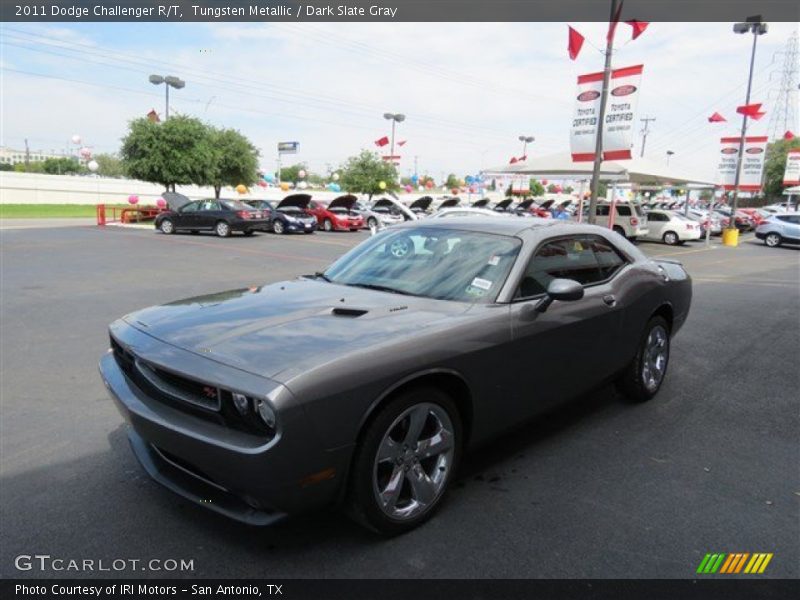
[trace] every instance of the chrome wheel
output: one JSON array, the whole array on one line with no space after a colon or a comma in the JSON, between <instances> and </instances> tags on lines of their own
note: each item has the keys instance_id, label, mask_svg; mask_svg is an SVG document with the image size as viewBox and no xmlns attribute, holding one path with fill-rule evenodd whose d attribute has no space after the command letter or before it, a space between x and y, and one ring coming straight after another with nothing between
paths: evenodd
<instances>
[{"instance_id":1,"label":"chrome wheel","mask_svg":"<svg viewBox=\"0 0 800 600\"><path fill-rule=\"evenodd\" d=\"M329 219L325 219L323 223L323 228L326 232L330 232L333 231L333 224L331 220Z\"/></svg>"},{"instance_id":2,"label":"chrome wheel","mask_svg":"<svg viewBox=\"0 0 800 600\"><path fill-rule=\"evenodd\" d=\"M650 330L646 341L642 359L642 380L648 391L653 392L659 387L663 379L666 370L669 353L669 338L666 329L660 325L657 325Z\"/></svg>"},{"instance_id":3,"label":"chrome wheel","mask_svg":"<svg viewBox=\"0 0 800 600\"><path fill-rule=\"evenodd\" d=\"M219 237L226 237L230 235L230 226L225 222L221 221L216 224L216 232Z\"/></svg>"},{"instance_id":4,"label":"chrome wheel","mask_svg":"<svg viewBox=\"0 0 800 600\"><path fill-rule=\"evenodd\" d=\"M455 450L454 429L450 418L445 410L436 403L420 403L408 408L395 419L384 435L375 456L373 470L373 490L378 507L384 514L393 519L402 521L416 518L434 505L446 486L453 464Z\"/></svg>"},{"instance_id":5,"label":"chrome wheel","mask_svg":"<svg viewBox=\"0 0 800 600\"><path fill-rule=\"evenodd\" d=\"M663 237L663 241L668 245L676 245L678 241L678 237L676 233L672 232L666 232Z\"/></svg>"},{"instance_id":6,"label":"chrome wheel","mask_svg":"<svg viewBox=\"0 0 800 600\"><path fill-rule=\"evenodd\" d=\"M775 233L771 233L766 236L765 240L765 244L769 247L775 247L780 245L781 241L780 235Z\"/></svg>"},{"instance_id":7,"label":"chrome wheel","mask_svg":"<svg viewBox=\"0 0 800 600\"><path fill-rule=\"evenodd\" d=\"M392 256L396 258L402 258L406 256L411 250L411 241L406 238L402 239L399 239L392 242L389 247L389 251Z\"/></svg>"},{"instance_id":8,"label":"chrome wheel","mask_svg":"<svg viewBox=\"0 0 800 600\"><path fill-rule=\"evenodd\" d=\"M170 234L174 233L174 226L171 220L165 219L161 222L160 227L161 231L165 234Z\"/></svg>"},{"instance_id":9,"label":"chrome wheel","mask_svg":"<svg viewBox=\"0 0 800 600\"><path fill-rule=\"evenodd\" d=\"M283 234L284 232L284 227L282 222L280 221L274 221L273 224L273 232L277 234Z\"/></svg>"}]
</instances>

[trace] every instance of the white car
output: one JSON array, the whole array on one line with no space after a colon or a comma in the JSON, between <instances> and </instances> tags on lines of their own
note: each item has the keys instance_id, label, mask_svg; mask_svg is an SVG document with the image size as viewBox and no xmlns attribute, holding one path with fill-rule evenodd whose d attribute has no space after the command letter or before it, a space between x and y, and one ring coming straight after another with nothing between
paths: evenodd
<instances>
[{"instance_id":1,"label":"white car","mask_svg":"<svg viewBox=\"0 0 800 600\"><path fill-rule=\"evenodd\" d=\"M689 240L696 240L701 238L701 228L699 223L686 217L667 210L656 209L648 212L648 230L643 239L659 241L669 245L677 245Z\"/></svg>"}]
</instances>

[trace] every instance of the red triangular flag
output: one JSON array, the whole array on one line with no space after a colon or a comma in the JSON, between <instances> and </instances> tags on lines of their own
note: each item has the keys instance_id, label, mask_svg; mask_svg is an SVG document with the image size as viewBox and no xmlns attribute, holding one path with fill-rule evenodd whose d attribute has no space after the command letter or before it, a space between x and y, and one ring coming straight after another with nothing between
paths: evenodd
<instances>
[{"instance_id":1,"label":"red triangular flag","mask_svg":"<svg viewBox=\"0 0 800 600\"><path fill-rule=\"evenodd\" d=\"M753 103L746 105L739 106L735 109L737 113L750 117L756 118L755 115L761 110L762 103Z\"/></svg>"},{"instance_id":2,"label":"red triangular flag","mask_svg":"<svg viewBox=\"0 0 800 600\"><path fill-rule=\"evenodd\" d=\"M385 146L385 145L389 144L389 139L386 135L374 142L376 146L381 147Z\"/></svg>"},{"instance_id":3,"label":"red triangular flag","mask_svg":"<svg viewBox=\"0 0 800 600\"><path fill-rule=\"evenodd\" d=\"M751 118L754 120L760 120L760 118L764 116L767 113L764 111L762 112L756 112L755 114L751 115Z\"/></svg>"},{"instance_id":4,"label":"red triangular flag","mask_svg":"<svg viewBox=\"0 0 800 600\"><path fill-rule=\"evenodd\" d=\"M519 163L520 162L523 162L527 160L527 155L523 155L517 159Z\"/></svg>"},{"instance_id":5,"label":"red triangular flag","mask_svg":"<svg viewBox=\"0 0 800 600\"><path fill-rule=\"evenodd\" d=\"M727 121L722 115L717 112L714 113L714 114L709 117L708 118L708 122L712 123L723 122L727 122Z\"/></svg>"},{"instance_id":6,"label":"red triangular flag","mask_svg":"<svg viewBox=\"0 0 800 600\"><path fill-rule=\"evenodd\" d=\"M632 27L632 40L636 40L645 30L649 26L649 22L640 21L636 20L630 20L625 22Z\"/></svg>"},{"instance_id":7,"label":"red triangular flag","mask_svg":"<svg viewBox=\"0 0 800 600\"><path fill-rule=\"evenodd\" d=\"M784 133L783 138L785 140L790 140L795 138L796 136L790 131L788 130Z\"/></svg>"},{"instance_id":8,"label":"red triangular flag","mask_svg":"<svg viewBox=\"0 0 800 600\"><path fill-rule=\"evenodd\" d=\"M397 142L397 145L402 147L404 145L407 143L407 140L405 140Z\"/></svg>"},{"instance_id":9,"label":"red triangular flag","mask_svg":"<svg viewBox=\"0 0 800 600\"><path fill-rule=\"evenodd\" d=\"M509 162L509 164L514 164L518 162L518 159L516 157L512 157Z\"/></svg>"},{"instance_id":10,"label":"red triangular flag","mask_svg":"<svg viewBox=\"0 0 800 600\"><path fill-rule=\"evenodd\" d=\"M575 60L577 57L581 49L585 39L581 34L570 26L568 26L569 33L568 38L568 53L571 60Z\"/></svg>"}]
</instances>

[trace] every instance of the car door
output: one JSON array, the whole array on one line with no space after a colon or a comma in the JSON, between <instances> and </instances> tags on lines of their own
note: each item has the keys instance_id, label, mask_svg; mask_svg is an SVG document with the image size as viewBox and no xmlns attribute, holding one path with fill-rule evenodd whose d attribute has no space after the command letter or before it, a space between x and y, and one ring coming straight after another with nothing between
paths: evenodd
<instances>
[{"instance_id":1,"label":"car door","mask_svg":"<svg viewBox=\"0 0 800 600\"><path fill-rule=\"evenodd\" d=\"M181 207L176 213L175 224L176 229L194 229L197 225L197 214L200 208L201 202L199 201L193 201Z\"/></svg>"},{"instance_id":2,"label":"car door","mask_svg":"<svg viewBox=\"0 0 800 600\"><path fill-rule=\"evenodd\" d=\"M206 200L201 202L200 207L196 214L196 229L208 230L213 229L217 221L222 218L222 210L219 202L214 200Z\"/></svg>"},{"instance_id":3,"label":"car door","mask_svg":"<svg viewBox=\"0 0 800 600\"><path fill-rule=\"evenodd\" d=\"M664 214L660 212L652 212L648 214L648 228L649 232L646 238L655 239L661 239L665 226L669 222L669 218Z\"/></svg>"},{"instance_id":4,"label":"car door","mask_svg":"<svg viewBox=\"0 0 800 600\"><path fill-rule=\"evenodd\" d=\"M512 349L508 354L512 364L520 410L530 416L576 396L599 384L620 368L623 352L619 347L621 332L622 316L617 299L618 290L615 276L628 262L603 236L577 234L545 240L535 251L518 285L517 297L511 306ZM544 298L548 284L555 278L573 279L584 286L584 298L574 301L554 302L542 313L534 308Z\"/></svg>"}]
</instances>

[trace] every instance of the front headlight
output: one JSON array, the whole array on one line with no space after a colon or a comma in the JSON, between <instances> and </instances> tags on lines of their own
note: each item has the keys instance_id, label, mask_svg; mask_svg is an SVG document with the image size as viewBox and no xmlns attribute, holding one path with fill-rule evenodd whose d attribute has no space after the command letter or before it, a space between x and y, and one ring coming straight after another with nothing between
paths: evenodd
<instances>
[{"instance_id":1,"label":"front headlight","mask_svg":"<svg viewBox=\"0 0 800 600\"><path fill-rule=\"evenodd\" d=\"M291 223L295 223L297 222L297 218L290 216L286 216L286 220Z\"/></svg>"},{"instance_id":2,"label":"front headlight","mask_svg":"<svg viewBox=\"0 0 800 600\"><path fill-rule=\"evenodd\" d=\"M255 402L258 415L267 427L274 431L276 426L276 417L274 409L268 401L263 399L256 399Z\"/></svg>"}]
</instances>

